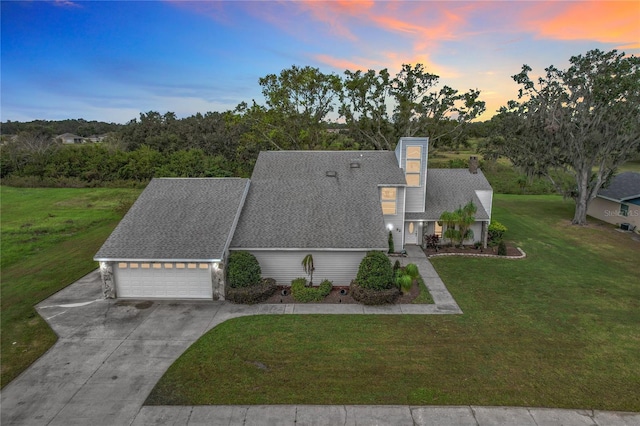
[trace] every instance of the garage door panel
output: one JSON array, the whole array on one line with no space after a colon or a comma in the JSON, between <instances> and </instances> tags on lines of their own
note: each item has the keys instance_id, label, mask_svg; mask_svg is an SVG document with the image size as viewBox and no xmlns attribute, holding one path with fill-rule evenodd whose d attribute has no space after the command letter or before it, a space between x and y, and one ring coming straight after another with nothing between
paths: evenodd
<instances>
[{"instance_id":1,"label":"garage door panel","mask_svg":"<svg viewBox=\"0 0 640 426\"><path fill-rule=\"evenodd\" d=\"M174 263L163 263L161 268L154 267L144 268L133 268L128 264L122 262L116 265L115 272L117 291L117 296L121 298L142 298L146 299L159 298L179 298L212 299L213 294L211 276L208 268L186 269L177 268Z\"/></svg>"}]
</instances>

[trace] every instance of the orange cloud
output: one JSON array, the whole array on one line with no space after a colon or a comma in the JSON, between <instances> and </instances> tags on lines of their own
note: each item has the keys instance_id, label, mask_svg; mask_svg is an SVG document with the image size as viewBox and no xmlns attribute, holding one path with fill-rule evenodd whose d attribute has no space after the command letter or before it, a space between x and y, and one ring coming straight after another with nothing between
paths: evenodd
<instances>
[{"instance_id":1,"label":"orange cloud","mask_svg":"<svg viewBox=\"0 0 640 426\"><path fill-rule=\"evenodd\" d=\"M314 20L324 24L328 26L332 35L342 37L354 42L358 39L351 31L348 24L351 18L359 19L369 14L367 12L375 6L375 1L342 1L332 1L328 2L322 1L309 1L293 2L292 5L299 7L302 11L310 13Z\"/></svg>"},{"instance_id":2,"label":"orange cloud","mask_svg":"<svg viewBox=\"0 0 640 426\"><path fill-rule=\"evenodd\" d=\"M598 1L596 2L571 2L562 4L563 10L551 18L541 17L530 22L530 28L535 30L543 37L562 40L593 40L608 43L615 43L633 49L640 48L640 1L620 1L608 2Z\"/></svg>"}]
</instances>

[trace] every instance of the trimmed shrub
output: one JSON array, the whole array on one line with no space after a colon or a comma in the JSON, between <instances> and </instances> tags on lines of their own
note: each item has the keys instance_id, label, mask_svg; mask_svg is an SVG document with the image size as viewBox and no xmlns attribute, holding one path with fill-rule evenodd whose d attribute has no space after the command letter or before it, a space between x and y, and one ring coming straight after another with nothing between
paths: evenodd
<instances>
[{"instance_id":1,"label":"trimmed shrub","mask_svg":"<svg viewBox=\"0 0 640 426\"><path fill-rule=\"evenodd\" d=\"M419 275L419 273L417 265L411 263L405 266L405 273L413 279L416 279Z\"/></svg>"},{"instance_id":2,"label":"trimmed shrub","mask_svg":"<svg viewBox=\"0 0 640 426\"><path fill-rule=\"evenodd\" d=\"M375 290L385 290L393 287L393 270L390 261L386 255L379 251L369 251L360 263L356 281L360 287Z\"/></svg>"},{"instance_id":3,"label":"trimmed shrub","mask_svg":"<svg viewBox=\"0 0 640 426\"><path fill-rule=\"evenodd\" d=\"M298 278L293 280L291 286L291 292L293 297L296 301L304 303L315 302L320 302L330 293L333 286L331 281L324 279L318 287L306 287L306 278Z\"/></svg>"},{"instance_id":4,"label":"trimmed shrub","mask_svg":"<svg viewBox=\"0 0 640 426\"><path fill-rule=\"evenodd\" d=\"M402 272L402 270L399 270L396 276L396 286L397 284L399 290L403 292L411 291L410 290L413 284L413 278L407 274L405 269L405 272Z\"/></svg>"},{"instance_id":5,"label":"trimmed shrub","mask_svg":"<svg viewBox=\"0 0 640 426\"><path fill-rule=\"evenodd\" d=\"M261 279L261 268L255 256L248 252L244 251L238 251L230 253L227 270L227 282L229 287L234 288L241 288L248 287L259 284Z\"/></svg>"},{"instance_id":6,"label":"trimmed shrub","mask_svg":"<svg viewBox=\"0 0 640 426\"><path fill-rule=\"evenodd\" d=\"M507 230L506 226L497 221L491 221L488 228L488 236L489 242L497 243L503 239L503 235Z\"/></svg>"},{"instance_id":7,"label":"trimmed shrub","mask_svg":"<svg viewBox=\"0 0 640 426\"><path fill-rule=\"evenodd\" d=\"M507 250L505 242L502 240L500 240L500 242L498 246L497 254L501 256L506 256L507 254Z\"/></svg>"},{"instance_id":8,"label":"trimmed shrub","mask_svg":"<svg viewBox=\"0 0 640 426\"><path fill-rule=\"evenodd\" d=\"M402 268L399 260L396 260L394 263L393 268L393 273L395 277L397 272L397 271Z\"/></svg>"},{"instance_id":9,"label":"trimmed shrub","mask_svg":"<svg viewBox=\"0 0 640 426\"><path fill-rule=\"evenodd\" d=\"M355 300L365 305L378 305L394 303L400 292L398 288L394 286L390 288L382 290L374 290L361 287L356 281L352 281L350 287L350 294L353 298Z\"/></svg>"},{"instance_id":10,"label":"trimmed shrub","mask_svg":"<svg viewBox=\"0 0 640 426\"><path fill-rule=\"evenodd\" d=\"M234 303L247 304L253 304L262 302L270 297L275 292L277 288L275 280L271 278L266 278L261 280L258 284L247 287L234 288L228 287L226 293L226 299Z\"/></svg>"},{"instance_id":11,"label":"trimmed shrub","mask_svg":"<svg viewBox=\"0 0 640 426\"><path fill-rule=\"evenodd\" d=\"M392 231L389 231L388 237L389 253L395 253L394 242Z\"/></svg>"}]
</instances>

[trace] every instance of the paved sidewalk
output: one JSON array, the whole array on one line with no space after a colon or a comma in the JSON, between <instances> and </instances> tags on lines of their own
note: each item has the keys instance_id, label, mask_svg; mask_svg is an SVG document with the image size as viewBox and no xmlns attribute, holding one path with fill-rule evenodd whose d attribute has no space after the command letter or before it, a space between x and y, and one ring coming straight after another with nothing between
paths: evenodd
<instances>
[{"instance_id":1,"label":"paved sidewalk","mask_svg":"<svg viewBox=\"0 0 640 426\"><path fill-rule=\"evenodd\" d=\"M169 425L193 426L200 425L261 426L308 426L335 425L354 426L358 425L403 426L425 426L429 425L446 426L487 426L498 425L521 426L635 426L640 425L640 413L631 413L581 410L511 407L439 406L414 407L400 406L349 406L272 405L268 406L180 406L142 407L132 426Z\"/></svg>"},{"instance_id":2,"label":"paved sidewalk","mask_svg":"<svg viewBox=\"0 0 640 426\"><path fill-rule=\"evenodd\" d=\"M411 248L402 263L416 263L435 301L435 305L401 305L382 307L368 307L351 304L338 305L310 304L237 305L225 302L146 302L102 300L99 272L95 271L39 304L37 310L59 336L58 343L1 391L1 425L92 425L184 425L217 424L233 425L344 424L349 425L456 424L488 425L493 424L606 425L640 425L640 414L494 407L318 406L249 406L167 407L142 407L143 403L153 387L171 364L194 342L205 333L222 322L235 317L268 314L458 314L462 312L422 252Z\"/></svg>"}]
</instances>

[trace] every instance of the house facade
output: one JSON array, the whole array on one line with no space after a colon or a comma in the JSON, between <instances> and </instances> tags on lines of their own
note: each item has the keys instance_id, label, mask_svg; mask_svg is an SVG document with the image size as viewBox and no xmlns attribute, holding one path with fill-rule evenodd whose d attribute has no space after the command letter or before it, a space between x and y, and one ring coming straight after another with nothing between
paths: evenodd
<instances>
[{"instance_id":1,"label":"house facade","mask_svg":"<svg viewBox=\"0 0 640 426\"><path fill-rule=\"evenodd\" d=\"M626 228L640 229L640 173L634 172L625 172L615 176L607 187L600 190L597 195L589 204L587 212L588 215L606 222L612 224Z\"/></svg>"},{"instance_id":2,"label":"house facade","mask_svg":"<svg viewBox=\"0 0 640 426\"><path fill-rule=\"evenodd\" d=\"M264 277L274 278L279 285L289 285L293 279L305 276L301 263L306 255L313 254L316 282L327 279L338 285L348 285L355 276L362 258L371 250L389 251L389 232L393 236L395 251L401 251L408 244L422 245L424 235L445 232L437 222L443 211L452 211L473 200L478 209L472 241L486 242L486 233L491 214L492 189L479 169L427 169L428 138L401 138L395 151L268 151L260 153L250 180L229 178L187 179L153 179L94 258L100 262L105 297L140 298L189 298L208 299L225 298L224 271L228 254L234 251L248 251L258 259Z\"/></svg>"},{"instance_id":3,"label":"house facade","mask_svg":"<svg viewBox=\"0 0 640 426\"><path fill-rule=\"evenodd\" d=\"M82 137L74 134L69 133L65 133L55 137L63 143L61 144L81 144L85 142L85 138Z\"/></svg>"}]
</instances>

